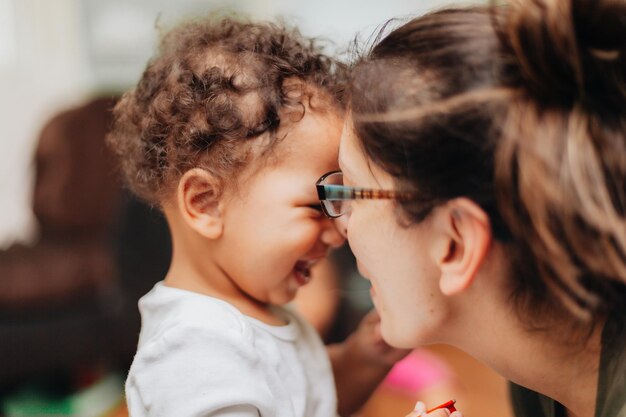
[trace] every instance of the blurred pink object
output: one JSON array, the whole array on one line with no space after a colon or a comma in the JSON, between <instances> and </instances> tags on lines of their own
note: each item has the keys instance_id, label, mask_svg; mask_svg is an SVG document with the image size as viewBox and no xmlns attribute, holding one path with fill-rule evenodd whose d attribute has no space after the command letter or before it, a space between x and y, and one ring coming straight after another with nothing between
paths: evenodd
<instances>
[{"instance_id":1,"label":"blurred pink object","mask_svg":"<svg viewBox=\"0 0 626 417\"><path fill-rule=\"evenodd\" d=\"M452 373L447 364L436 356L423 349L416 349L394 366L383 382L384 386L395 389L413 393L449 379Z\"/></svg>"}]
</instances>

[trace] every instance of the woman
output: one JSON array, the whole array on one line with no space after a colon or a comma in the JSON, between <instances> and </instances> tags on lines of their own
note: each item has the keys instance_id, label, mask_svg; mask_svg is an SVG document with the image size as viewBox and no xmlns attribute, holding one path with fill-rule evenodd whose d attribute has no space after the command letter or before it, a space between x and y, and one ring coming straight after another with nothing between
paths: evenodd
<instances>
[{"instance_id":1,"label":"woman","mask_svg":"<svg viewBox=\"0 0 626 417\"><path fill-rule=\"evenodd\" d=\"M388 343L404 348L433 343L447 343L463 349L511 380L513 407L517 416L626 417L626 3L622 0L531 0L502 7L444 10L418 18L389 33L355 64L351 84L351 115L344 128L340 153L341 172L320 178L318 190L327 214L340 217L362 274L371 281L373 301L382 318L381 332ZM440 409L427 415L446 415Z\"/></svg>"}]
</instances>

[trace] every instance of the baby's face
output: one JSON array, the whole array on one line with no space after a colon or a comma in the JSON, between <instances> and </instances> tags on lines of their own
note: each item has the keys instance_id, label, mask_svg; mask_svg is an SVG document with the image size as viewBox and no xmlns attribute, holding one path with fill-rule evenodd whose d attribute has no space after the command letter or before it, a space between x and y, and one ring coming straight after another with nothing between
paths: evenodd
<instances>
[{"instance_id":1,"label":"baby's face","mask_svg":"<svg viewBox=\"0 0 626 417\"><path fill-rule=\"evenodd\" d=\"M339 246L345 241L332 222L321 211L315 185L316 180L324 173L338 169L337 156L343 121L339 116L330 112L321 113L308 108L303 119L285 128L287 135L279 145L277 161L259 169L227 204L224 211L223 261L221 266L239 288L253 298L264 303L285 304L294 298L298 289L309 281L311 266L326 256L331 248Z\"/></svg>"}]
</instances>

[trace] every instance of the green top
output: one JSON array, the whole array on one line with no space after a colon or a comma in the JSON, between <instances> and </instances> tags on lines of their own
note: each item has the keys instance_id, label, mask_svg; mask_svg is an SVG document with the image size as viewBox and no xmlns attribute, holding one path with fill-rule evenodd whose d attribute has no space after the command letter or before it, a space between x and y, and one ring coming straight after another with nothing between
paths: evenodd
<instances>
[{"instance_id":1,"label":"green top","mask_svg":"<svg viewBox=\"0 0 626 417\"><path fill-rule=\"evenodd\" d=\"M611 317L605 325L602 335L602 347L598 383L598 388L595 412L595 417L626 417L626 323L623 318ZM516 417L564 417L566 414L563 406L550 398L512 383L510 389L513 409Z\"/></svg>"}]
</instances>

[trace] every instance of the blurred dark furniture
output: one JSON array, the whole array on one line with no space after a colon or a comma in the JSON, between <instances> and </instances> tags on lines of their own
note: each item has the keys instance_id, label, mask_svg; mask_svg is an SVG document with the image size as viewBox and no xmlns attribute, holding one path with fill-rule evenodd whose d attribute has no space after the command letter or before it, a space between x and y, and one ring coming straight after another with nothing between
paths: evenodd
<instances>
[{"instance_id":1,"label":"blurred dark furniture","mask_svg":"<svg viewBox=\"0 0 626 417\"><path fill-rule=\"evenodd\" d=\"M35 160L36 177L33 200L33 211L39 223L40 232L38 241L32 246L16 245L0 253L0 393L30 378L50 373L61 372L94 363L105 363L123 369L129 365L135 351L140 325L136 301L166 274L170 257L170 241L166 224L160 213L132 197L119 184L112 156L103 144L111 119L111 111L116 99L105 98L93 100L77 108L62 112L45 125L38 142Z\"/></svg>"}]
</instances>

